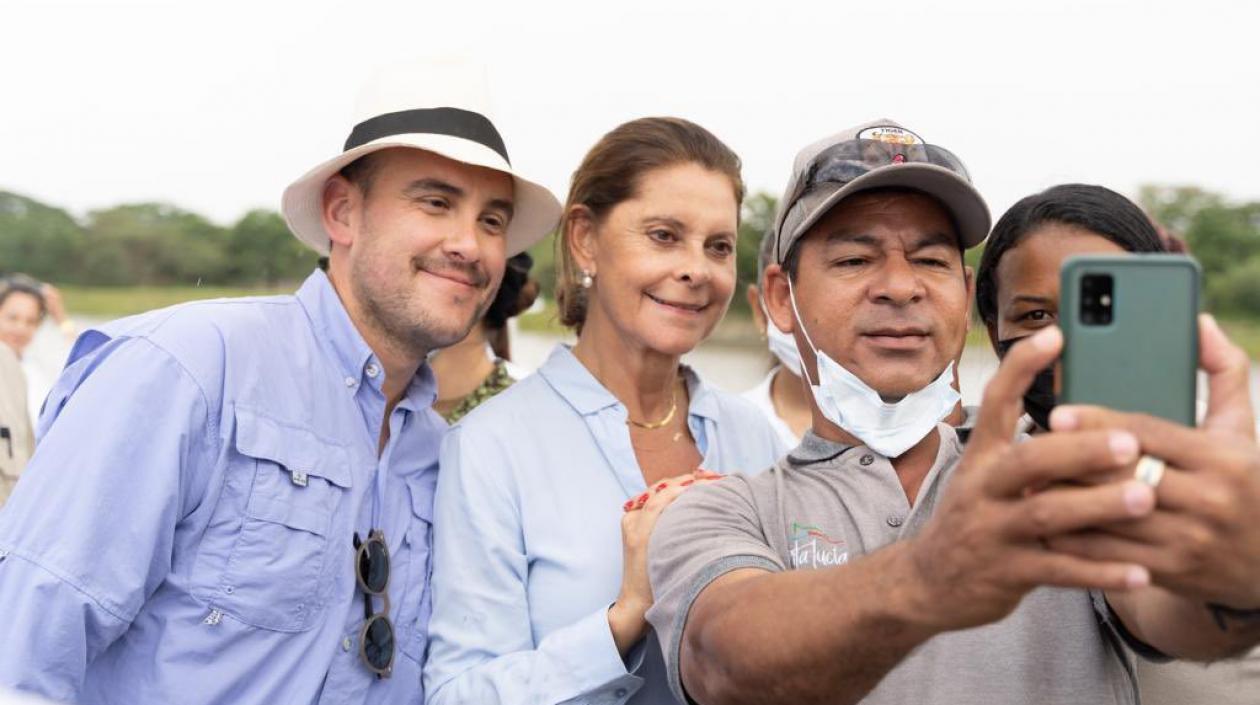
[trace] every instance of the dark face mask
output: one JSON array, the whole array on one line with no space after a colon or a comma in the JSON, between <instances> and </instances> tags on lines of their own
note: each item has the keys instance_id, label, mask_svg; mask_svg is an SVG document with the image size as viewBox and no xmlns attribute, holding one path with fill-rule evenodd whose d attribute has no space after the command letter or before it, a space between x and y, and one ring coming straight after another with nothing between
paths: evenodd
<instances>
[{"instance_id":1,"label":"dark face mask","mask_svg":"<svg viewBox=\"0 0 1260 705\"><path fill-rule=\"evenodd\" d=\"M1037 373L1031 385L1023 397L1025 410L1039 427L1043 429L1049 429L1049 415L1058 402L1054 391L1055 377L1055 369L1052 365ZM1003 358L1013 345L1029 336L1020 336L997 342L997 353L999 360Z\"/></svg>"}]
</instances>

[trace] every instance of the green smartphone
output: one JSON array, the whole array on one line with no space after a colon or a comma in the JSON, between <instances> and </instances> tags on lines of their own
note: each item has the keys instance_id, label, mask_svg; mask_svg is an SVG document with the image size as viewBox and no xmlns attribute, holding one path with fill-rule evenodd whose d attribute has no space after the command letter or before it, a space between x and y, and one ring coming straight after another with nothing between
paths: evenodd
<instances>
[{"instance_id":1,"label":"green smartphone","mask_svg":"<svg viewBox=\"0 0 1260 705\"><path fill-rule=\"evenodd\" d=\"M1072 256L1062 264L1059 318L1065 341L1061 364L1060 402L1099 405L1122 411L1147 413L1189 426L1195 425L1196 382L1199 354L1198 325L1200 269L1196 261L1187 256L1158 254Z\"/></svg>"}]
</instances>

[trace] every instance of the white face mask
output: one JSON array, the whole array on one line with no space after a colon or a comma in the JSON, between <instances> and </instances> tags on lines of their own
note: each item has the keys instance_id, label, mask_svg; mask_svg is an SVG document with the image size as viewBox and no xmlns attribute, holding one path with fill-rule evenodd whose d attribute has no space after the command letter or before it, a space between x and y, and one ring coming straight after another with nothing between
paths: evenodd
<instances>
[{"instance_id":1,"label":"white face mask","mask_svg":"<svg viewBox=\"0 0 1260 705\"><path fill-rule=\"evenodd\" d=\"M767 323L767 330L766 335L770 352L777 358L786 370L798 376L802 374L802 364L799 352L795 340L791 335L784 333L778 329L774 322L770 319L763 300L759 296L759 302L765 315Z\"/></svg>"},{"instance_id":2,"label":"white face mask","mask_svg":"<svg viewBox=\"0 0 1260 705\"><path fill-rule=\"evenodd\" d=\"M918 443L932 431L938 422L950 413L960 400L960 395L952 386L953 361L932 383L894 403L884 402L878 392L815 347L801 320L789 277L789 292L796 320L816 357L818 374L818 385L810 379L813 396L824 417L837 426L860 440L871 449L888 458L898 457Z\"/></svg>"}]
</instances>

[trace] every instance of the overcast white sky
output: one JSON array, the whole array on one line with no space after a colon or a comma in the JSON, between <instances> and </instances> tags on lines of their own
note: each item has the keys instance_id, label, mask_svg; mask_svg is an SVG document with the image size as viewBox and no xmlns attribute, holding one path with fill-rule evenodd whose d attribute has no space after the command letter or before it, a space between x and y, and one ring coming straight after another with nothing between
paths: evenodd
<instances>
[{"instance_id":1,"label":"overcast white sky","mask_svg":"<svg viewBox=\"0 0 1260 705\"><path fill-rule=\"evenodd\" d=\"M0 186L69 208L76 214L126 201L167 200L227 224L253 206L277 208L282 188L314 164L336 153L349 130L354 96L362 76L381 64L449 51L481 57L488 64L502 131L516 166L562 194L581 155L603 133L624 120L657 113L685 116L713 130L744 158L746 179L754 190L780 191L795 149L830 132L876 117L891 117L962 156L996 216L1017 198L1054 183L1086 180L1131 193L1143 182L1194 183L1242 199L1260 199L1260 41L1260 3L1234 1L1002 0L867 2L512 1L302 2L2 0L0 15Z\"/></svg>"}]
</instances>

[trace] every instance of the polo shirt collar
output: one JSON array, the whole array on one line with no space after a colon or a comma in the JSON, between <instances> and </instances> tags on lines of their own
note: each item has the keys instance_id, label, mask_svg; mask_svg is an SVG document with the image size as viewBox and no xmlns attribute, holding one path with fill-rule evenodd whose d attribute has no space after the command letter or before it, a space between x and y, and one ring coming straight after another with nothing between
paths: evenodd
<instances>
[{"instance_id":1,"label":"polo shirt collar","mask_svg":"<svg viewBox=\"0 0 1260 705\"><path fill-rule=\"evenodd\" d=\"M854 447L850 445L837 442L820 437L811 429L806 431L799 445L788 454L787 459L791 465L808 465L832 460Z\"/></svg>"},{"instance_id":2,"label":"polo shirt collar","mask_svg":"<svg viewBox=\"0 0 1260 705\"><path fill-rule=\"evenodd\" d=\"M788 454L787 459L791 465L809 465L833 460L856 446L840 443L820 437L812 429L806 431L800 444ZM960 452L965 441L955 428L944 422L938 422L934 430L940 434L941 448L951 445ZM972 420L976 417L974 407L969 413Z\"/></svg>"}]
</instances>

